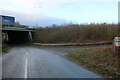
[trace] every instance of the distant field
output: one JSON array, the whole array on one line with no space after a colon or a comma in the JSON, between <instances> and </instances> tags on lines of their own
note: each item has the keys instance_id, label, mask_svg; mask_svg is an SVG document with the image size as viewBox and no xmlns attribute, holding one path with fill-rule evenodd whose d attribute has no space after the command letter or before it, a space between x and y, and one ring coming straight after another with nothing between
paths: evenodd
<instances>
[{"instance_id":1,"label":"distant field","mask_svg":"<svg viewBox=\"0 0 120 80\"><path fill-rule=\"evenodd\" d=\"M50 27L40 28L36 29L34 33L34 42L39 43L67 43L67 42L71 43L75 42L73 43L91 42L100 42L100 41L104 42L113 41L114 37L117 36L118 32L118 25L116 24L91 24L87 25L87 24L82 25L74 24L67 24L69 25L64 25L58 26L54 25Z\"/></svg>"},{"instance_id":2,"label":"distant field","mask_svg":"<svg viewBox=\"0 0 120 80\"><path fill-rule=\"evenodd\" d=\"M118 62L118 57L115 55L112 47L108 47L104 48L98 48L85 50L81 50L79 51L73 52L67 55L68 58L73 61L93 71L97 73L102 75L107 78L120 78L120 73L118 73L118 66L117 68L118 64L117 66Z\"/></svg>"}]
</instances>

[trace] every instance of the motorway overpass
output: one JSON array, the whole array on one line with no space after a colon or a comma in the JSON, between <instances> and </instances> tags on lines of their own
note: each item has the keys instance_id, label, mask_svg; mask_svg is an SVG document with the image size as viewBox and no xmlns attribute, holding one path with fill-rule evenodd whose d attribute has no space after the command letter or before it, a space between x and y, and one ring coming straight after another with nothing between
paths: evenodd
<instances>
[{"instance_id":1,"label":"motorway overpass","mask_svg":"<svg viewBox=\"0 0 120 80\"><path fill-rule=\"evenodd\" d=\"M5 28L1 28L2 32L2 38L3 42L14 43L22 43L31 42L32 40L32 34L33 30L28 29L30 28L25 28L11 27L3 27Z\"/></svg>"}]
</instances>

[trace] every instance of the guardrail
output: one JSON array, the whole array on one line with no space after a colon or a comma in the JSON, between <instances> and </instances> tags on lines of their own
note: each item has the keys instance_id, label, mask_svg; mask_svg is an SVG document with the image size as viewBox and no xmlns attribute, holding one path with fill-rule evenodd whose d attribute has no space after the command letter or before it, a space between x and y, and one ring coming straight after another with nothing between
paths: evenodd
<instances>
[{"instance_id":1,"label":"guardrail","mask_svg":"<svg viewBox=\"0 0 120 80\"><path fill-rule=\"evenodd\" d=\"M34 43L32 44L43 46L85 46L98 45L109 45L113 43L114 42L97 42L95 43L67 43L55 44L44 44L38 43Z\"/></svg>"}]
</instances>

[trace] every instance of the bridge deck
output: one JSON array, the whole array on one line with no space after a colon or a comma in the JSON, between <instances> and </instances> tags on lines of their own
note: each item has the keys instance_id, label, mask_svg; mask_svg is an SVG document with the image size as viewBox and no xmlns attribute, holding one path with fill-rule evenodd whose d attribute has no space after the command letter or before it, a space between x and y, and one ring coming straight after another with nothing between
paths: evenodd
<instances>
[{"instance_id":1,"label":"bridge deck","mask_svg":"<svg viewBox=\"0 0 120 80\"><path fill-rule=\"evenodd\" d=\"M0 30L7 31L32 31L34 30L29 30L29 28L24 28L12 27L7 27L3 28L0 28Z\"/></svg>"}]
</instances>

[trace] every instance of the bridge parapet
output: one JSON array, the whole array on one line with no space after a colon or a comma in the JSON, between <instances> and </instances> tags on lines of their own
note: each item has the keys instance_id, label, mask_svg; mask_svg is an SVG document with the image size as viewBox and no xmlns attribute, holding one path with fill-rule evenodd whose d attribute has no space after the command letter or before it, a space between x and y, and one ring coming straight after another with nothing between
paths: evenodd
<instances>
[{"instance_id":1,"label":"bridge parapet","mask_svg":"<svg viewBox=\"0 0 120 80\"><path fill-rule=\"evenodd\" d=\"M25 28L13 27L3 27L5 28L0 28L0 30L4 30L2 31L7 30L9 30L14 31L12 30L17 31L34 31L29 29L30 28Z\"/></svg>"}]
</instances>

